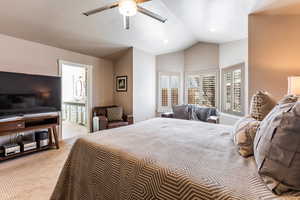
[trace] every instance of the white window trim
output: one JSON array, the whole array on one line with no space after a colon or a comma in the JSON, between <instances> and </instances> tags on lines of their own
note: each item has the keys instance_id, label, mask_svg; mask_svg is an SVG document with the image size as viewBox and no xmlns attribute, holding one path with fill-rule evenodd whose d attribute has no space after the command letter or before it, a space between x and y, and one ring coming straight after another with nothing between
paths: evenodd
<instances>
[{"instance_id":1,"label":"white window trim","mask_svg":"<svg viewBox=\"0 0 300 200\"><path fill-rule=\"evenodd\" d=\"M219 85L220 75L219 69L215 69L211 70L207 70L197 71L185 72L184 90L184 101L187 105L188 103L188 76L191 75L201 75L199 76L215 75L216 77L216 108L219 108L220 101L219 90L220 92Z\"/></svg>"},{"instance_id":2,"label":"white window trim","mask_svg":"<svg viewBox=\"0 0 300 200\"><path fill-rule=\"evenodd\" d=\"M220 80L221 78L220 84L221 82L221 98L222 96L220 103L221 104L220 106L222 113L223 113L235 116L243 116L245 113L245 86L246 82L245 77L246 79L245 72L245 63L243 62L244 63L239 63L234 65L223 68L219 71L221 71L220 75L221 73ZM225 99L225 91L224 76L224 72L232 71L237 69L241 69L242 78L241 83L241 112L231 112L225 111L224 107Z\"/></svg>"},{"instance_id":3,"label":"white window trim","mask_svg":"<svg viewBox=\"0 0 300 200\"><path fill-rule=\"evenodd\" d=\"M161 94L160 87L161 89L160 77L164 75L169 76L178 76L179 78L179 86L178 97L178 101L179 105L182 104L182 100L181 102L182 97L182 93L181 80L182 82L181 72L158 72L158 91L157 108L157 112L162 113L160 112L165 112L166 110L171 112L172 110L172 106L164 107L161 106ZM168 102L169 105L171 105L171 102ZM170 101L171 101L170 97L169 100Z\"/></svg>"}]
</instances>

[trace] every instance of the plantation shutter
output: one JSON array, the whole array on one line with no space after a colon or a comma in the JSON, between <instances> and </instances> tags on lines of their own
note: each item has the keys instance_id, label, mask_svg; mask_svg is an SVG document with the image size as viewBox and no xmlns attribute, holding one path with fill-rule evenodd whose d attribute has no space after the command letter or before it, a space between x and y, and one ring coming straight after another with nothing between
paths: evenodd
<instances>
[{"instance_id":1,"label":"plantation shutter","mask_svg":"<svg viewBox=\"0 0 300 200\"><path fill-rule=\"evenodd\" d=\"M170 87L171 93L171 98L170 100L171 106L178 105L179 103L179 91L180 83L179 81L180 77L175 75L172 75L170 78L170 82L171 82L170 86L172 87Z\"/></svg>"},{"instance_id":2,"label":"plantation shutter","mask_svg":"<svg viewBox=\"0 0 300 200\"><path fill-rule=\"evenodd\" d=\"M159 78L159 102L158 111L161 112L167 112L172 111L172 106L180 104L179 103L179 98L180 92L179 94L180 88L180 73L160 73Z\"/></svg>"},{"instance_id":3,"label":"plantation shutter","mask_svg":"<svg viewBox=\"0 0 300 200\"><path fill-rule=\"evenodd\" d=\"M243 97L242 93L243 93L243 84L242 66L240 65L238 66L232 67L224 70L223 73L223 95L222 108L224 112L226 112L234 114L242 114L243 112L242 101L243 103L242 97Z\"/></svg>"},{"instance_id":4,"label":"plantation shutter","mask_svg":"<svg viewBox=\"0 0 300 200\"><path fill-rule=\"evenodd\" d=\"M203 76L203 104L207 106L214 107L216 106L216 76L214 75Z\"/></svg>"},{"instance_id":5,"label":"plantation shutter","mask_svg":"<svg viewBox=\"0 0 300 200\"><path fill-rule=\"evenodd\" d=\"M163 75L161 76L160 77L160 86L161 86L160 90L161 96L160 103L161 107L166 107L168 106L169 92L169 76Z\"/></svg>"},{"instance_id":6,"label":"plantation shutter","mask_svg":"<svg viewBox=\"0 0 300 200\"><path fill-rule=\"evenodd\" d=\"M233 71L233 102L233 111L236 112L241 112L241 77L241 69L238 69Z\"/></svg>"},{"instance_id":7,"label":"plantation shutter","mask_svg":"<svg viewBox=\"0 0 300 200\"><path fill-rule=\"evenodd\" d=\"M216 106L216 98L217 78L216 74L188 74L187 77L186 91L187 101L188 104L193 104L214 107Z\"/></svg>"}]
</instances>

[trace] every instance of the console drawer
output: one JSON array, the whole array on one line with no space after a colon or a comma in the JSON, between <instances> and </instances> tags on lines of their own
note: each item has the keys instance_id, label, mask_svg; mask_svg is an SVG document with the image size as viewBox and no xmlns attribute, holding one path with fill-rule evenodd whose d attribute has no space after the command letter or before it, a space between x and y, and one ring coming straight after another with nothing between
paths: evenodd
<instances>
[{"instance_id":1,"label":"console drawer","mask_svg":"<svg viewBox=\"0 0 300 200\"><path fill-rule=\"evenodd\" d=\"M0 132L11 131L17 130L25 128L25 122L23 121L11 121L13 122L8 122L0 123Z\"/></svg>"}]
</instances>

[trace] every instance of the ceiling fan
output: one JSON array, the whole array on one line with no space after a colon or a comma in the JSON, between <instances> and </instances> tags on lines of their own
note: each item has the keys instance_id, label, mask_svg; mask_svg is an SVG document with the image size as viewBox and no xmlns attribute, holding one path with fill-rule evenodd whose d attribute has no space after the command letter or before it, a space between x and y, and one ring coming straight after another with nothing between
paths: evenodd
<instances>
[{"instance_id":1,"label":"ceiling fan","mask_svg":"<svg viewBox=\"0 0 300 200\"><path fill-rule=\"evenodd\" d=\"M124 28L128 30L130 27L130 17L136 15L138 11L139 12L143 14L161 22L164 23L167 21L167 18L162 17L159 15L151 11L139 6L139 4L150 1L152 0L120 0L118 1L99 8L88 11L83 13L85 16L89 16L107 10L112 9L116 7L119 7L119 11L121 15L123 15Z\"/></svg>"}]
</instances>

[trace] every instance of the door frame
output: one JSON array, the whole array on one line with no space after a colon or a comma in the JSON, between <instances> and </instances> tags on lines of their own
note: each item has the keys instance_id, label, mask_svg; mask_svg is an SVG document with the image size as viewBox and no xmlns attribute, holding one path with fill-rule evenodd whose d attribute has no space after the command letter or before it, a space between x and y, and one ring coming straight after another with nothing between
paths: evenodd
<instances>
[{"instance_id":1,"label":"door frame","mask_svg":"<svg viewBox=\"0 0 300 200\"><path fill-rule=\"evenodd\" d=\"M63 64L68 65L72 65L70 66L85 68L86 72L87 82L87 93L86 112L87 125L86 127L89 134L91 130L91 124L92 116L91 118L92 106L92 95L93 89L92 85L93 81L92 70L93 72L93 66L91 65L84 64L67 61L59 59L58 62L58 68L59 76L62 77L62 72ZM60 117L61 124L60 129L60 135L62 138L62 117ZM61 98L61 104L63 104L63 98ZM63 82L62 84L62 88L63 90ZM61 91L61 95L63 95L62 92L62 90Z\"/></svg>"}]
</instances>

